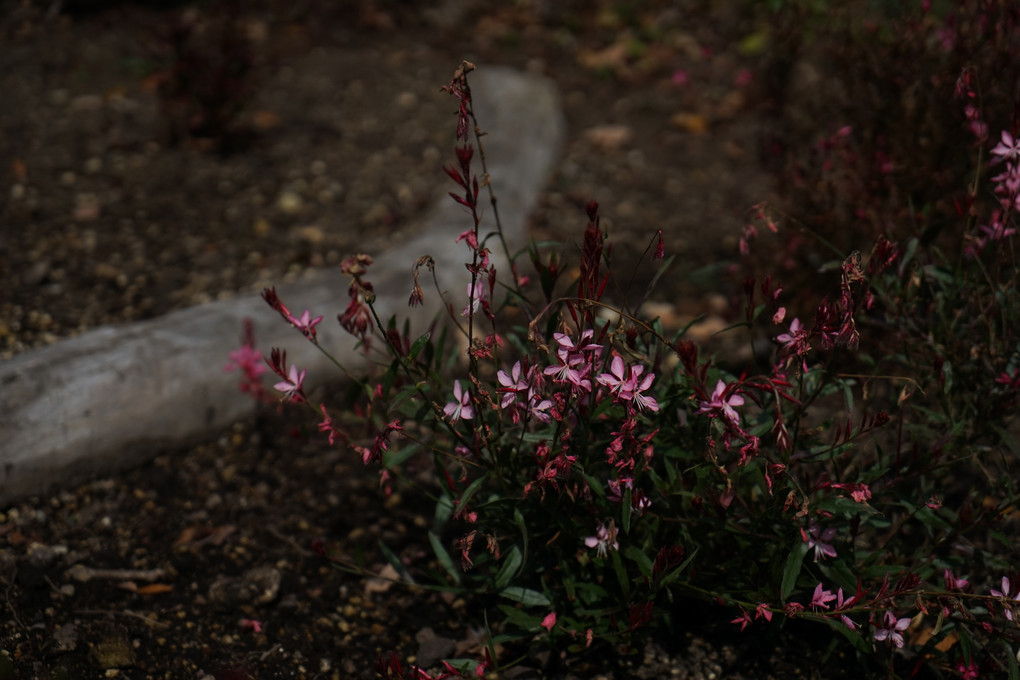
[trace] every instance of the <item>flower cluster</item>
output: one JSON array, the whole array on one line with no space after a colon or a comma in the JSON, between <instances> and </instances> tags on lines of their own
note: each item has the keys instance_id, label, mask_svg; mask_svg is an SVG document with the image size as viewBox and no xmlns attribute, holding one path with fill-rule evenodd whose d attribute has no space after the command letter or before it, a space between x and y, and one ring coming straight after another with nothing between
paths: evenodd
<instances>
[{"instance_id":1,"label":"flower cluster","mask_svg":"<svg viewBox=\"0 0 1020 680\"><path fill-rule=\"evenodd\" d=\"M917 237L901 243L880 236L869 253L852 252L831 263L832 278L811 307L771 277L744 279L745 325L755 340L774 338L769 357L756 346L755 360L708 356L690 339L666 337L659 320L648 320L605 296L614 275L597 202L589 201L577 269L534 246L529 254L538 286L530 286L507 249L508 272L497 271L482 226L479 193L492 187L470 140L481 141L464 63L445 90L458 100L456 162L444 169L458 189L450 195L471 217L456 242L467 245L466 305L444 299L452 342L440 331L416 339L378 319L368 254L345 259L340 269L350 278L347 306L337 321L367 349L371 341L390 355L355 384L356 404L344 410L310 401L305 371L287 363L285 351L273 348L268 362L283 400L308 407L330 445L341 445L378 470L383 489L421 490L437 504L428 544L435 558L423 572L449 591L498 599L506 628L546 637L577 653L601 643L632 650L642 633L668 623L679 599L696 598L735 610L740 630L788 617L824 622L887 660L915 642L915 624L949 650L956 642L925 618L935 616L969 635L967 649L942 666L975 678L983 666L972 657L1020 612L1020 576L987 570L1007 560L971 560L977 528L1007 523L1020 499L1004 479L1017 451L1003 443L1016 423L1020 358L1016 354L1015 262L985 246L1011 240L1020 186L1020 140L1005 132L993 149L995 212L969 239L971 258L946 269ZM467 669L447 665L436 676L388 657L376 667L382 677L440 678L492 668L488 657ZM315 328L324 317L291 313L273 289L266 289L265 301L323 353ZM253 393L264 366L251 338L230 359L244 374L243 388ZM855 134L847 125L817 146L817 154L851 153ZM418 270L435 268L425 255L414 264L410 307L425 299ZM755 219L773 232L781 230L773 213L760 204ZM383 553L402 574L416 567L414 558ZM664 260L665 242L658 230L652 260ZM975 134L982 133L980 109L967 113ZM891 174L892 159L874 158L884 174ZM957 407L962 384L974 395ZM997 653L990 641L979 653L990 659ZM974 480L980 490L961 489L960 479ZM754 229L740 243L747 258ZM506 248L498 222L491 233ZM980 459L982 475L967 466ZM574 270L576 282L559 281Z\"/></svg>"}]
</instances>

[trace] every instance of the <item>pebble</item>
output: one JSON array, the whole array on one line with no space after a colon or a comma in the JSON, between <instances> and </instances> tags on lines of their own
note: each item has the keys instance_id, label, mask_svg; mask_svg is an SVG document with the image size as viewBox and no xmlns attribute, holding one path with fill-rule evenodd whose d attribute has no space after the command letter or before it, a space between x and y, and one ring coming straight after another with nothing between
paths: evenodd
<instances>
[{"instance_id":1,"label":"pebble","mask_svg":"<svg viewBox=\"0 0 1020 680\"><path fill-rule=\"evenodd\" d=\"M389 207L384 202L377 202L363 214L362 221L364 225L376 225L385 221L391 214Z\"/></svg>"},{"instance_id":2,"label":"pebble","mask_svg":"<svg viewBox=\"0 0 1020 680\"><path fill-rule=\"evenodd\" d=\"M90 193L80 193L75 196L75 204L73 212L73 216L76 221L94 221L99 217L101 210L101 203L100 199L96 194Z\"/></svg>"},{"instance_id":3,"label":"pebble","mask_svg":"<svg viewBox=\"0 0 1020 680\"><path fill-rule=\"evenodd\" d=\"M35 286L41 283L46 277L50 269L50 263L44 259L32 265L30 269L23 275L22 279L25 284L29 286Z\"/></svg>"},{"instance_id":4,"label":"pebble","mask_svg":"<svg viewBox=\"0 0 1020 680\"><path fill-rule=\"evenodd\" d=\"M397 106L403 109L410 109L414 107L418 104L418 98L416 94L412 92L406 91L399 94L396 100Z\"/></svg>"},{"instance_id":5,"label":"pebble","mask_svg":"<svg viewBox=\"0 0 1020 680\"><path fill-rule=\"evenodd\" d=\"M292 234L299 239L307 242L312 245L320 245L325 239L325 233L321 227L314 225L299 227L292 230Z\"/></svg>"},{"instance_id":6,"label":"pebble","mask_svg":"<svg viewBox=\"0 0 1020 680\"><path fill-rule=\"evenodd\" d=\"M294 215L301 211L303 204L303 200L300 195L295 192L290 190L286 190L279 195L276 202L278 209L282 212L289 215Z\"/></svg>"},{"instance_id":7,"label":"pebble","mask_svg":"<svg viewBox=\"0 0 1020 680\"><path fill-rule=\"evenodd\" d=\"M602 125L589 128L583 132L584 139L600 149L607 150L618 150L631 142L634 134L632 127L625 125Z\"/></svg>"},{"instance_id":8,"label":"pebble","mask_svg":"<svg viewBox=\"0 0 1020 680\"><path fill-rule=\"evenodd\" d=\"M208 597L210 602L229 607L245 604L267 604L275 600L278 594L282 576L281 572L274 567L259 567L248 571L238 578L226 577L220 577L209 586Z\"/></svg>"}]
</instances>

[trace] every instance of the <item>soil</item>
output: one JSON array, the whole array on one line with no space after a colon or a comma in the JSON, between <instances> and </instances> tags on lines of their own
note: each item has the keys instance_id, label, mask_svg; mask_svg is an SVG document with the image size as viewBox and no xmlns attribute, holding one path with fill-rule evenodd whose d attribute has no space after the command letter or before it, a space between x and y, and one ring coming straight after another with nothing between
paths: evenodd
<instances>
[{"instance_id":1,"label":"soil","mask_svg":"<svg viewBox=\"0 0 1020 680\"><path fill-rule=\"evenodd\" d=\"M584 225L583 203L598 198L623 271L635 267L659 228L677 259L658 296L680 314L713 306L722 263L732 255L747 206L770 197L772 180L759 159L767 102L737 44L755 28L742 3L693 3L685 11L652 1L633 17L612 3L484 3L479 1L315 3L309 0L189 4L23 1L7 3L0 20L0 66L6 106L0 108L0 359L106 324L133 321L271 285L398 239L449 186L440 166L452 160L454 106L439 90L461 60L515 66L552 77L561 89L569 127L567 148L531 220L535 237L561 240L568 255ZM347 452L330 447L285 414L263 413L194 448L162 452L152 463L117 477L27 500L0 512L0 581L5 615L0 622L0 678L371 678L380 654L433 668L443 656L478 658L486 629L480 606L418 588L392 584L378 545L384 541L411 571L430 568L424 508L377 492L378 479ZM738 636L719 614L691 616L698 628L632 655L565 660L525 648L505 650L499 677L709 678L839 677L846 660L813 649L811 637L785 631L777 637ZM337 567L353 563L384 578L366 580Z\"/></svg>"}]
</instances>

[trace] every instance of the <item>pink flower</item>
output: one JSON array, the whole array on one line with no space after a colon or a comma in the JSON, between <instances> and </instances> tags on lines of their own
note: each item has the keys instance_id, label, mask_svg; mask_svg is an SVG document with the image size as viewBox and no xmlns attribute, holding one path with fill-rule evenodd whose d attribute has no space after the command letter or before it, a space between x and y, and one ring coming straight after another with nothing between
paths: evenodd
<instances>
[{"instance_id":1,"label":"pink flower","mask_svg":"<svg viewBox=\"0 0 1020 680\"><path fill-rule=\"evenodd\" d=\"M723 380L719 380L712 395L711 401L703 401L699 403L699 413L704 413L712 417L722 416L732 427L739 428L739 416L733 407L744 405L744 398L735 394L725 396L730 387Z\"/></svg>"},{"instance_id":2,"label":"pink flower","mask_svg":"<svg viewBox=\"0 0 1020 680\"><path fill-rule=\"evenodd\" d=\"M555 626L557 617L556 612L551 612L545 617L541 623L541 626L545 628L546 630L551 631L554 626Z\"/></svg>"},{"instance_id":3,"label":"pink flower","mask_svg":"<svg viewBox=\"0 0 1020 680\"><path fill-rule=\"evenodd\" d=\"M466 316L473 315L482 306L488 303L486 287L482 279L478 278L472 283L467 283L467 291L469 303L462 312L462 316Z\"/></svg>"},{"instance_id":4,"label":"pink flower","mask_svg":"<svg viewBox=\"0 0 1020 680\"><path fill-rule=\"evenodd\" d=\"M902 648L905 643L901 632L908 628L910 624L910 618L903 618L897 619L892 612L887 610L883 617L882 627L878 627L874 635L874 640L879 642L887 640L898 648Z\"/></svg>"},{"instance_id":5,"label":"pink flower","mask_svg":"<svg viewBox=\"0 0 1020 680\"><path fill-rule=\"evenodd\" d=\"M457 423L461 418L469 420L473 418L473 408L471 401L470 392L466 390L462 390L459 380L455 380L454 388L453 392L454 396L454 401L449 402L444 408L444 412L450 419L450 423Z\"/></svg>"},{"instance_id":6,"label":"pink flower","mask_svg":"<svg viewBox=\"0 0 1020 680\"><path fill-rule=\"evenodd\" d=\"M837 601L835 610L836 612L852 606L857 600L856 594L848 599L844 600L844 594L841 587L837 592ZM849 630L856 630L856 624L845 614L841 614L840 619Z\"/></svg>"},{"instance_id":7,"label":"pink flower","mask_svg":"<svg viewBox=\"0 0 1020 680\"><path fill-rule=\"evenodd\" d=\"M580 355L561 354L557 357L559 363L545 368L543 373L552 377L555 382L562 383L570 383L584 392L590 392L592 387L591 381L586 378L591 369L591 365Z\"/></svg>"},{"instance_id":8,"label":"pink flower","mask_svg":"<svg viewBox=\"0 0 1020 680\"><path fill-rule=\"evenodd\" d=\"M1008 132L1003 130L1001 134L1001 142L990 151L997 158L991 162L994 164L1004 161L1016 162L1020 160L1020 136L1015 138Z\"/></svg>"},{"instance_id":9,"label":"pink flower","mask_svg":"<svg viewBox=\"0 0 1020 680\"><path fill-rule=\"evenodd\" d=\"M231 361L224 367L224 371L230 372L236 369L240 369L244 372L252 377L257 377L261 375L265 372L265 367L262 363L262 356L260 351L253 347L246 345L227 353Z\"/></svg>"},{"instance_id":10,"label":"pink flower","mask_svg":"<svg viewBox=\"0 0 1020 680\"><path fill-rule=\"evenodd\" d=\"M651 385L654 380L654 374L649 373L642 378L644 366L636 365L629 368L629 377L627 366L620 355L615 354L611 363L610 372L601 374L596 378L597 382L609 388L611 393L615 395L620 401L631 402L640 410L646 409L657 412L659 407L657 402L653 397L643 394Z\"/></svg>"},{"instance_id":11,"label":"pink flower","mask_svg":"<svg viewBox=\"0 0 1020 680\"><path fill-rule=\"evenodd\" d=\"M333 445L338 437L341 436L341 432L336 429L332 419L329 415L324 404L320 404L320 409L323 415L323 420L319 423L318 428L320 432L328 433L329 444Z\"/></svg>"},{"instance_id":12,"label":"pink flower","mask_svg":"<svg viewBox=\"0 0 1020 680\"><path fill-rule=\"evenodd\" d=\"M306 370L298 371L295 365L291 365L285 380L274 384L274 389L282 392L285 398L295 402L304 402L303 390L302 385L306 375Z\"/></svg>"},{"instance_id":13,"label":"pink flower","mask_svg":"<svg viewBox=\"0 0 1020 680\"><path fill-rule=\"evenodd\" d=\"M827 609L829 608L827 603L837 598L832 592L824 589L823 584L819 582L814 591L810 606L823 609Z\"/></svg>"},{"instance_id":14,"label":"pink flower","mask_svg":"<svg viewBox=\"0 0 1020 680\"><path fill-rule=\"evenodd\" d=\"M944 582L946 589L952 591L956 590L961 591L968 589L970 585L968 580L960 578L956 578L952 573L950 569L946 568L944 571Z\"/></svg>"},{"instance_id":15,"label":"pink flower","mask_svg":"<svg viewBox=\"0 0 1020 680\"><path fill-rule=\"evenodd\" d=\"M352 284L350 288L350 301L344 312L338 316L338 320L342 327L351 334L364 340L368 331L372 327L371 311L365 299L365 295L360 292L356 284Z\"/></svg>"},{"instance_id":16,"label":"pink flower","mask_svg":"<svg viewBox=\"0 0 1020 680\"><path fill-rule=\"evenodd\" d=\"M299 330L310 340L314 343L317 343L317 336L315 326L321 322L324 317L321 315L311 319L310 311L306 309L299 319L290 319L291 323Z\"/></svg>"},{"instance_id":17,"label":"pink flower","mask_svg":"<svg viewBox=\"0 0 1020 680\"><path fill-rule=\"evenodd\" d=\"M807 537L802 530L802 535L809 545L809 549L814 549L814 561L828 557L836 557L837 553L835 549L830 542L836 536L837 530L831 527L822 531L816 521L812 521L809 525Z\"/></svg>"},{"instance_id":18,"label":"pink flower","mask_svg":"<svg viewBox=\"0 0 1020 680\"><path fill-rule=\"evenodd\" d=\"M294 317L289 310L282 302L278 296L274 288L267 288L262 291L262 296L265 301L286 320L303 333L312 343L317 343L315 327L323 318L321 315L311 320L310 310L305 310L299 319Z\"/></svg>"},{"instance_id":19,"label":"pink flower","mask_svg":"<svg viewBox=\"0 0 1020 680\"><path fill-rule=\"evenodd\" d=\"M1020 387L1020 369L1014 367L1011 372L1005 371L995 378L995 382L1003 385L1010 389L1015 389Z\"/></svg>"},{"instance_id":20,"label":"pink flower","mask_svg":"<svg viewBox=\"0 0 1020 680\"><path fill-rule=\"evenodd\" d=\"M263 358L260 351L249 345L245 345L228 353L231 361L223 368L224 372L231 372L239 369L244 376L239 385L240 392L249 392L257 399L261 399L264 389L261 382L260 377L266 370L263 362Z\"/></svg>"},{"instance_id":21,"label":"pink flower","mask_svg":"<svg viewBox=\"0 0 1020 680\"><path fill-rule=\"evenodd\" d=\"M1013 621L1012 603L1020 600L1020 590L1011 596L1011 583L1008 577L1004 576L1001 581L1001 591L994 589L989 590L992 595L1001 599L1005 616L1009 621Z\"/></svg>"},{"instance_id":22,"label":"pink flower","mask_svg":"<svg viewBox=\"0 0 1020 680\"><path fill-rule=\"evenodd\" d=\"M597 528L596 535L585 539L585 545L589 548L596 548L598 556L603 557L607 555L608 549L618 550L618 543L616 539L618 532L612 519L608 527L601 523Z\"/></svg>"},{"instance_id":23,"label":"pink flower","mask_svg":"<svg viewBox=\"0 0 1020 680\"><path fill-rule=\"evenodd\" d=\"M369 462L381 460L384 453L388 450L389 438L392 433L402 431L402 425L398 419L386 424L382 430L376 435L375 440L371 449L354 447L362 454L364 464L367 465Z\"/></svg>"},{"instance_id":24,"label":"pink flower","mask_svg":"<svg viewBox=\"0 0 1020 680\"><path fill-rule=\"evenodd\" d=\"M498 390L503 394L500 405L504 409L514 404L517 400L518 395L529 391L531 387L528 377L531 371L522 375L522 366L520 361L516 361L509 374L504 370L497 371L497 379L501 386Z\"/></svg>"},{"instance_id":25,"label":"pink flower","mask_svg":"<svg viewBox=\"0 0 1020 680\"><path fill-rule=\"evenodd\" d=\"M780 352L798 355L798 356L804 353L810 348L807 342L808 332L797 317L791 322L789 331L779 335L774 339L781 344Z\"/></svg>"},{"instance_id":26,"label":"pink flower","mask_svg":"<svg viewBox=\"0 0 1020 680\"><path fill-rule=\"evenodd\" d=\"M963 680L976 680L979 676L979 668L975 662L971 661L967 664L962 660L956 664L956 670L960 675Z\"/></svg>"},{"instance_id":27,"label":"pink flower","mask_svg":"<svg viewBox=\"0 0 1020 680\"><path fill-rule=\"evenodd\" d=\"M744 631L748 625L752 624L752 620L750 614L745 610L741 608L741 614L736 618L730 622L734 624L740 625L741 631Z\"/></svg>"}]
</instances>

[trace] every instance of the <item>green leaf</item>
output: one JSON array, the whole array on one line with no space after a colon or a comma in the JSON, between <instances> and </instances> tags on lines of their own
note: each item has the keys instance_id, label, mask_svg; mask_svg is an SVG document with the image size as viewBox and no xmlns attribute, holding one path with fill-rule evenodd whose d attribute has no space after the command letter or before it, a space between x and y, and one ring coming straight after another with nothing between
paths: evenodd
<instances>
[{"instance_id":1,"label":"green leaf","mask_svg":"<svg viewBox=\"0 0 1020 680\"><path fill-rule=\"evenodd\" d=\"M953 384L953 372L951 362L945 361L942 367L942 372L944 380L944 393L948 394L951 392Z\"/></svg>"},{"instance_id":2,"label":"green leaf","mask_svg":"<svg viewBox=\"0 0 1020 680\"><path fill-rule=\"evenodd\" d=\"M461 582L461 577L450 555L436 534L431 531L428 534L430 543L437 558L440 563L458 586Z\"/></svg>"},{"instance_id":3,"label":"green leaf","mask_svg":"<svg viewBox=\"0 0 1020 680\"><path fill-rule=\"evenodd\" d=\"M653 566L653 561L641 550L637 546L631 545L624 550L624 556L637 564L644 578L650 578Z\"/></svg>"},{"instance_id":4,"label":"green leaf","mask_svg":"<svg viewBox=\"0 0 1020 680\"><path fill-rule=\"evenodd\" d=\"M537 631L540 625L541 618L528 614L519 608L508 605L501 604L497 606L504 614L510 622L523 631ZM512 637L508 639L516 639Z\"/></svg>"},{"instance_id":5,"label":"green leaf","mask_svg":"<svg viewBox=\"0 0 1020 680\"><path fill-rule=\"evenodd\" d=\"M412 345L408 356L411 361L415 360L422 350L428 343L431 337L431 332L426 332L414 341Z\"/></svg>"},{"instance_id":6,"label":"green leaf","mask_svg":"<svg viewBox=\"0 0 1020 680\"><path fill-rule=\"evenodd\" d=\"M398 467L405 462L418 451L419 446L416 442L398 449L390 449L383 453L381 461L383 467L389 469Z\"/></svg>"},{"instance_id":7,"label":"green leaf","mask_svg":"<svg viewBox=\"0 0 1020 680\"><path fill-rule=\"evenodd\" d=\"M807 542L800 541L796 547L789 553L783 573L783 577L781 587L781 599L785 602L795 588L803 563L803 559L808 551L809 547Z\"/></svg>"},{"instance_id":8,"label":"green leaf","mask_svg":"<svg viewBox=\"0 0 1020 680\"><path fill-rule=\"evenodd\" d=\"M610 550L611 560L613 567L625 599L629 597L631 584L623 564L620 554L618 550Z\"/></svg>"},{"instance_id":9,"label":"green leaf","mask_svg":"<svg viewBox=\"0 0 1020 680\"><path fill-rule=\"evenodd\" d=\"M624 533L629 535L631 522L632 508L631 504L632 500L632 489L626 488L622 502L622 520L621 522Z\"/></svg>"},{"instance_id":10,"label":"green leaf","mask_svg":"<svg viewBox=\"0 0 1020 680\"><path fill-rule=\"evenodd\" d=\"M900 262L899 267L899 274L902 276L909 262L912 261L916 254L919 245L919 241L916 237L909 240L905 249L903 257Z\"/></svg>"},{"instance_id":11,"label":"green leaf","mask_svg":"<svg viewBox=\"0 0 1020 680\"><path fill-rule=\"evenodd\" d=\"M515 544L506 554L502 565L494 579L494 585L496 589L501 590L507 587L511 581L517 574L523 562L521 551Z\"/></svg>"},{"instance_id":12,"label":"green leaf","mask_svg":"<svg viewBox=\"0 0 1020 680\"><path fill-rule=\"evenodd\" d=\"M1011 646L1008 640L1000 639L1002 645L1006 651L1007 664L1009 668L1009 680L1020 680L1020 669L1016 655Z\"/></svg>"},{"instance_id":13,"label":"green leaf","mask_svg":"<svg viewBox=\"0 0 1020 680\"><path fill-rule=\"evenodd\" d=\"M522 560L526 563L528 552L528 535L527 526L525 522L524 517L520 509L515 507L514 512L514 521L520 532L522 537L521 551L522 553Z\"/></svg>"},{"instance_id":14,"label":"green leaf","mask_svg":"<svg viewBox=\"0 0 1020 680\"><path fill-rule=\"evenodd\" d=\"M425 386L428 383L418 383L418 384L406 386L390 401L390 409L395 409L402 405L402 404L419 396L419 389Z\"/></svg>"},{"instance_id":15,"label":"green leaf","mask_svg":"<svg viewBox=\"0 0 1020 680\"><path fill-rule=\"evenodd\" d=\"M662 587L667 585L678 578L682 572L684 572L694 559L700 549L700 546L695 548L685 560L673 570L659 580L659 586Z\"/></svg>"},{"instance_id":16,"label":"green leaf","mask_svg":"<svg viewBox=\"0 0 1020 680\"><path fill-rule=\"evenodd\" d=\"M402 562L381 539L379 545L380 550L387 561L397 572L400 576L401 580L407 583L414 583L414 580Z\"/></svg>"},{"instance_id":17,"label":"green leaf","mask_svg":"<svg viewBox=\"0 0 1020 680\"><path fill-rule=\"evenodd\" d=\"M396 379L399 361L394 359L390 364L386 372L380 382L382 386L384 394L388 394L392 389Z\"/></svg>"},{"instance_id":18,"label":"green leaf","mask_svg":"<svg viewBox=\"0 0 1020 680\"><path fill-rule=\"evenodd\" d=\"M458 505L461 508L465 508L477 492L488 479L488 475L484 474L472 482L462 494L461 494Z\"/></svg>"},{"instance_id":19,"label":"green leaf","mask_svg":"<svg viewBox=\"0 0 1020 680\"><path fill-rule=\"evenodd\" d=\"M435 510L434 519L434 531L439 531L448 522L454 511L454 505L452 500L446 492L437 499Z\"/></svg>"},{"instance_id":20,"label":"green leaf","mask_svg":"<svg viewBox=\"0 0 1020 680\"><path fill-rule=\"evenodd\" d=\"M510 586L500 591L500 595L512 601L520 603L526 606L549 606L551 603L544 594L537 591L517 586Z\"/></svg>"},{"instance_id":21,"label":"green leaf","mask_svg":"<svg viewBox=\"0 0 1020 680\"><path fill-rule=\"evenodd\" d=\"M594 605L601 602L606 598L608 594L605 588L597 584L586 582L578 582L573 584L573 588L577 592L579 600L586 605ZM574 611L580 613L579 609Z\"/></svg>"},{"instance_id":22,"label":"green leaf","mask_svg":"<svg viewBox=\"0 0 1020 680\"><path fill-rule=\"evenodd\" d=\"M474 677L475 671L479 664L479 661L471 659L464 658L462 659L444 659L443 661L453 667L462 677Z\"/></svg>"}]
</instances>

